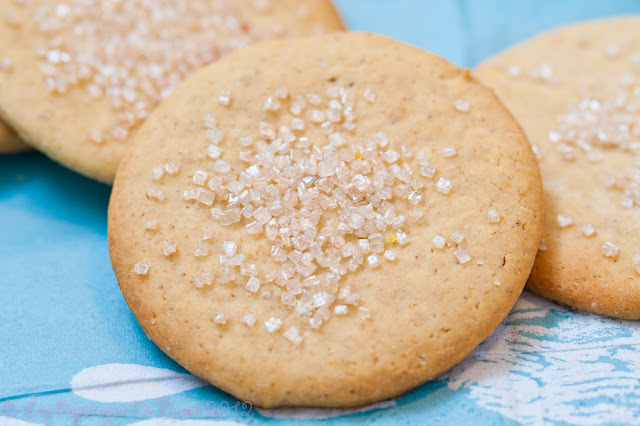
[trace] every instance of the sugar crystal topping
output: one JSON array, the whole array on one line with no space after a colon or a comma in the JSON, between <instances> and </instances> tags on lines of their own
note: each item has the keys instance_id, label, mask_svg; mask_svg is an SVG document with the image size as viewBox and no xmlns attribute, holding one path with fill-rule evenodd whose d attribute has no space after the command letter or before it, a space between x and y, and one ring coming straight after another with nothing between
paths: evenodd
<instances>
[{"instance_id":1,"label":"sugar crystal topping","mask_svg":"<svg viewBox=\"0 0 640 426\"><path fill-rule=\"evenodd\" d=\"M155 231L157 230L159 225L159 221L155 219L151 219L147 221L145 225L145 229L148 231Z\"/></svg>"},{"instance_id":2,"label":"sugar crystal topping","mask_svg":"<svg viewBox=\"0 0 640 426\"><path fill-rule=\"evenodd\" d=\"M596 86L587 88L579 85L576 89L581 98L579 102L557 117L556 124L548 134L548 138L559 157L568 162L583 162L587 164L599 164L598 170L604 170L602 177L603 186L619 196L619 206L624 209L637 208L640 203L640 52L633 53L627 58L622 56L618 45L614 43L604 47L604 56L627 65L627 69L619 75L613 76L615 88L606 90ZM616 258L621 250L614 242L606 241L601 245L601 252L605 257ZM539 72L536 76L551 83L557 82L550 65L540 67ZM617 158L612 164L618 164L620 158L627 157L628 167L606 169L608 162L602 161L609 157ZM584 224L579 227L582 235L589 238L594 237L598 231L593 224ZM566 228L574 222L569 216L559 215L557 219L560 226ZM637 271L634 257L630 265Z\"/></svg>"},{"instance_id":3,"label":"sugar crystal topping","mask_svg":"<svg viewBox=\"0 0 640 426\"><path fill-rule=\"evenodd\" d=\"M608 241L603 244L603 245L601 249L603 255L607 257L617 257L619 252L619 247L613 243Z\"/></svg>"},{"instance_id":4,"label":"sugar crystal topping","mask_svg":"<svg viewBox=\"0 0 640 426\"><path fill-rule=\"evenodd\" d=\"M465 245L459 245L457 249L454 254L460 263L463 264L471 260L471 258L469 254L468 255L467 246Z\"/></svg>"},{"instance_id":5,"label":"sugar crystal topping","mask_svg":"<svg viewBox=\"0 0 640 426\"><path fill-rule=\"evenodd\" d=\"M500 215L496 209L492 207L493 208L489 208L488 213L488 222L491 223L496 223L500 222Z\"/></svg>"},{"instance_id":6,"label":"sugar crystal topping","mask_svg":"<svg viewBox=\"0 0 640 426\"><path fill-rule=\"evenodd\" d=\"M356 128L357 114L356 109L377 101L372 89L368 89L359 95L355 89L331 86L324 95L318 93L294 94L281 85L259 105L264 114L246 134L232 137L221 132L216 114L208 112L202 116L203 151L196 169L182 173L179 164L167 162L160 180L155 180L161 173L151 175L153 194L158 192L168 176L175 176L184 186L179 197L184 203L196 203L210 210L210 218L220 226L241 230L250 238L265 238L270 243L270 261L258 263L250 261L254 255L236 240L209 243L203 239L194 244L193 256L204 259L214 255L219 267L214 277L210 272L194 277L196 287L234 283L246 290L248 296L275 299L297 318L295 326L283 323L291 319L275 317L261 320L269 333L281 332L295 346L302 341L305 327L316 329L333 316L355 316L364 321L372 314L361 302L356 289L344 284L346 276L361 269L375 270L387 262L397 262L405 253L404 248L411 244L411 225L421 221L425 211L425 199L447 197L453 184L443 176L434 183L437 167L433 163L458 154L453 146L447 146L441 151L443 159L428 159L424 152L415 152L400 140L379 132L363 138L355 138L351 132ZM471 260L463 233L456 231L452 235L454 257L460 265ZM234 156L218 145L226 138L232 138L228 143L238 143L239 153ZM247 313L238 320L252 327L258 320L253 314ZM304 134L311 129L319 130L312 139ZM227 95L233 99L232 90Z\"/></svg>"},{"instance_id":7,"label":"sugar crystal topping","mask_svg":"<svg viewBox=\"0 0 640 426\"><path fill-rule=\"evenodd\" d=\"M557 117L557 125L549 132L549 139L556 147L559 154L567 161L575 161L579 159L594 163L600 162L610 154L627 153L629 160L629 168L620 170L612 170L607 176L603 176L603 181L607 187L620 193L620 206L627 208L640 205L640 106L639 67L631 58L629 70L618 77L617 88L609 94L594 90L579 89L582 99L578 104L573 106L564 114Z\"/></svg>"},{"instance_id":8,"label":"sugar crystal topping","mask_svg":"<svg viewBox=\"0 0 640 426\"><path fill-rule=\"evenodd\" d=\"M241 19L235 0L163 0L159 1L143 0L114 1L109 0L70 0L65 4L46 4L36 8L31 18L35 21L37 29L46 41L34 48L45 87L51 94L64 94L74 89L83 90L88 99L105 99L117 117L107 128L91 130L87 138L96 143L102 143L104 137L124 141L148 115L158 102L167 97L182 80L198 68L215 61L232 51L263 40L288 36L284 26L277 22L254 24ZM220 93L216 101L227 106L233 101L229 90ZM259 10L271 7L269 2L254 2L253 7ZM10 70L11 64L6 57L0 66L0 70ZM4 20L6 25L14 27L19 26L17 18ZM22 7L22 2L16 2L15 7ZM14 8L6 13L17 13Z\"/></svg>"},{"instance_id":9,"label":"sugar crystal topping","mask_svg":"<svg viewBox=\"0 0 640 426\"><path fill-rule=\"evenodd\" d=\"M194 283L196 287L200 288L206 285L210 285L212 283L213 279L213 274L209 272L201 276L195 276L194 279Z\"/></svg>"},{"instance_id":10,"label":"sugar crystal topping","mask_svg":"<svg viewBox=\"0 0 640 426\"><path fill-rule=\"evenodd\" d=\"M588 237L592 236L596 233L596 229L593 225L589 224L585 224L581 226L580 229L584 236Z\"/></svg>"},{"instance_id":11,"label":"sugar crystal topping","mask_svg":"<svg viewBox=\"0 0 640 426\"><path fill-rule=\"evenodd\" d=\"M456 155L458 153L457 152L454 146L447 146L443 148L442 149L442 153L443 157L452 157Z\"/></svg>"},{"instance_id":12,"label":"sugar crystal topping","mask_svg":"<svg viewBox=\"0 0 640 426\"><path fill-rule=\"evenodd\" d=\"M147 275L149 271L151 265L142 263L136 263L133 268L133 272L139 275Z\"/></svg>"},{"instance_id":13,"label":"sugar crystal topping","mask_svg":"<svg viewBox=\"0 0 640 426\"><path fill-rule=\"evenodd\" d=\"M214 318L214 322L218 324L226 324L228 319L228 318L227 314L220 312L216 312Z\"/></svg>"},{"instance_id":14,"label":"sugar crystal topping","mask_svg":"<svg viewBox=\"0 0 640 426\"><path fill-rule=\"evenodd\" d=\"M457 244L458 244L462 243L465 237L465 236L462 232L458 231L454 231L451 235L450 238L451 240Z\"/></svg>"},{"instance_id":15,"label":"sugar crystal topping","mask_svg":"<svg viewBox=\"0 0 640 426\"><path fill-rule=\"evenodd\" d=\"M440 178L437 183L436 186L436 190L441 193L446 195L450 192L452 187L452 183L444 178Z\"/></svg>"},{"instance_id":16,"label":"sugar crystal topping","mask_svg":"<svg viewBox=\"0 0 640 426\"><path fill-rule=\"evenodd\" d=\"M467 101L463 99L459 99L455 101L454 106L457 111L462 112L469 112L470 108L470 103Z\"/></svg>"},{"instance_id":17,"label":"sugar crystal topping","mask_svg":"<svg viewBox=\"0 0 640 426\"><path fill-rule=\"evenodd\" d=\"M540 81L545 83L552 84L558 84L558 79L555 75L552 66L546 63L542 63L532 69L529 73L529 75L532 79Z\"/></svg>"},{"instance_id":18,"label":"sugar crystal topping","mask_svg":"<svg viewBox=\"0 0 640 426\"><path fill-rule=\"evenodd\" d=\"M175 240L171 239L168 239L164 244L161 250L162 254L167 257L174 253L176 253L177 249L177 244Z\"/></svg>"},{"instance_id":19,"label":"sugar crystal topping","mask_svg":"<svg viewBox=\"0 0 640 426\"><path fill-rule=\"evenodd\" d=\"M444 248L444 247L446 243L446 239L440 235L436 235L433 239L432 243L436 248L440 249Z\"/></svg>"},{"instance_id":20,"label":"sugar crystal topping","mask_svg":"<svg viewBox=\"0 0 640 426\"><path fill-rule=\"evenodd\" d=\"M280 328L282 324L282 320L278 318L272 317L264 323L265 327L267 328L268 332L273 333L280 329Z\"/></svg>"},{"instance_id":21,"label":"sugar crystal topping","mask_svg":"<svg viewBox=\"0 0 640 426\"><path fill-rule=\"evenodd\" d=\"M557 221L560 227L564 228L570 226L574 223L573 219L569 216L561 214L557 216Z\"/></svg>"},{"instance_id":22,"label":"sugar crystal topping","mask_svg":"<svg viewBox=\"0 0 640 426\"><path fill-rule=\"evenodd\" d=\"M283 333L283 336L294 344L297 345L301 343L303 339L297 326L291 326L288 330Z\"/></svg>"},{"instance_id":23,"label":"sugar crystal topping","mask_svg":"<svg viewBox=\"0 0 640 426\"><path fill-rule=\"evenodd\" d=\"M251 313L245 313L242 318L241 321L245 324L250 327L253 327L255 324L257 319L255 315Z\"/></svg>"}]
</instances>

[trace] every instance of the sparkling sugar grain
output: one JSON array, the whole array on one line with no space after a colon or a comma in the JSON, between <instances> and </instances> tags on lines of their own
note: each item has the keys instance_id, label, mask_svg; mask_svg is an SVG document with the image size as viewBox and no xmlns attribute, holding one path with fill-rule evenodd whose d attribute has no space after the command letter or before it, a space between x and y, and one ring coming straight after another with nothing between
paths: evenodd
<instances>
[{"instance_id":1,"label":"sparkling sugar grain","mask_svg":"<svg viewBox=\"0 0 640 426\"><path fill-rule=\"evenodd\" d=\"M500 221L500 216L496 209L494 208L489 208L488 213L488 222L491 223L499 223Z\"/></svg>"},{"instance_id":2,"label":"sparkling sugar grain","mask_svg":"<svg viewBox=\"0 0 640 426\"><path fill-rule=\"evenodd\" d=\"M459 231L455 231L451 234L450 238L454 243L459 244L465 239L465 235L461 232Z\"/></svg>"},{"instance_id":3,"label":"sparkling sugar grain","mask_svg":"<svg viewBox=\"0 0 640 426\"><path fill-rule=\"evenodd\" d=\"M446 158L453 157L457 155L457 152L455 147L453 146L447 146L443 148L442 149L442 156Z\"/></svg>"},{"instance_id":4,"label":"sparkling sugar grain","mask_svg":"<svg viewBox=\"0 0 640 426\"><path fill-rule=\"evenodd\" d=\"M255 315L251 313L245 313L243 316L241 321L245 324L250 327L253 327L255 324L257 319Z\"/></svg>"},{"instance_id":5,"label":"sparkling sugar grain","mask_svg":"<svg viewBox=\"0 0 640 426\"><path fill-rule=\"evenodd\" d=\"M133 270L135 274L142 275L147 275L149 271L151 265L142 263L136 263L134 266Z\"/></svg>"},{"instance_id":6,"label":"sparkling sugar grain","mask_svg":"<svg viewBox=\"0 0 640 426\"><path fill-rule=\"evenodd\" d=\"M155 219L151 219L147 221L145 225L145 229L149 231L155 231L157 230L159 225L159 221Z\"/></svg>"},{"instance_id":7,"label":"sparkling sugar grain","mask_svg":"<svg viewBox=\"0 0 640 426\"><path fill-rule=\"evenodd\" d=\"M558 215L557 217L557 221L560 227L565 228L572 225L574 223L572 218L566 215Z\"/></svg>"},{"instance_id":8,"label":"sparkling sugar grain","mask_svg":"<svg viewBox=\"0 0 640 426\"><path fill-rule=\"evenodd\" d=\"M220 312L216 312L214 318L214 322L218 324L226 324L228 320L228 318L227 314Z\"/></svg>"},{"instance_id":9,"label":"sparkling sugar grain","mask_svg":"<svg viewBox=\"0 0 640 426\"><path fill-rule=\"evenodd\" d=\"M288 330L283 333L283 336L288 340L295 345L297 345L301 343L303 339L297 326L291 326Z\"/></svg>"},{"instance_id":10,"label":"sparkling sugar grain","mask_svg":"<svg viewBox=\"0 0 640 426\"><path fill-rule=\"evenodd\" d=\"M436 190L441 193L447 195L450 191L452 187L452 183L444 178L440 178L436 185Z\"/></svg>"},{"instance_id":11,"label":"sparkling sugar grain","mask_svg":"<svg viewBox=\"0 0 640 426\"><path fill-rule=\"evenodd\" d=\"M455 253L454 252L455 256L461 264L467 263L467 262L471 260L471 258L468 253L467 248L465 245L459 245Z\"/></svg>"},{"instance_id":12,"label":"sparkling sugar grain","mask_svg":"<svg viewBox=\"0 0 640 426\"><path fill-rule=\"evenodd\" d=\"M583 234L584 235L588 237L593 236L596 232L596 230L594 226L590 224L585 224L580 227L580 229Z\"/></svg>"},{"instance_id":13,"label":"sparkling sugar grain","mask_svg":"<svg viewBox=\"0 0 640 426\"><path fill-rule=\"evenodd\" d=\"M459 99L455 101L454 106L457 111L462 112L469 112L470 108L470 104L467 100Z\"/></svg>"},{"instance_id":14,"label":"sparkling sugar grain","mask_svg":"<svg viewBox=\"0 0 640 426\"><path fill-rule=\"evenodd\" d=\"M555 75L552 66L546 63L542 63L534 68L529 72L529 76L533 79L539 81L550 84L558 84L558 79Z\"/></svg>"},{"instance_id":15,"label":"sparkling sugar grain","mask_svg":"<svg viewBox=\"0 0 640 426\"><path fill-rule=\"evenodd\" d=\"M619 247L613 243L608 241L603 244L601 251L604 256L613 258L618 256L619 251Z\"/></svg>"},{"instance_id":16,"label":"sparkling sugar grain","mask_svg":"<svg viewBox=\"0 0 640 426\"><path fill-rule=\"evenodd\" d=\"M282 322L282 320L278 318L272 317L268 320L264 323L264 324L267 329L268 333L273 333L281 328Z\"/></svg>"},{"instance_id":17,"label":"sparkling sugar grain","mask_svg":"<svg viewBox=\"0 0 640 426\"><path fill-rule=\"evenodd\" d=\"M165 242L161 251L164 256L167 257L171 255L177 251L177 243L174 239L170 239Z\"/></svg>"},{"instance_id":18,"label":"sparkling sugar grain","mask_svg":"<svg viewBox=\"0 0 640 426\"><path fill-rule=\"evenodd\" d=\"M436 235L433 239L432 243L436 248L440 249L444 248L445 244L446 244L446 240L443 236L439 235Z\"/></svg>"},{"instance_id":19,"label":"sparkling sugar grain","mask_svg":"<svg viewBox=\"0 0 640 426\"><path fill-rule=\"evenodd\" d=\"M210 285L212 283L213 279L213 274L209 272L201 276L195 276L194 279L194 283L196 287L200 288L206 285Z\"/></svg>"}]
</instances>

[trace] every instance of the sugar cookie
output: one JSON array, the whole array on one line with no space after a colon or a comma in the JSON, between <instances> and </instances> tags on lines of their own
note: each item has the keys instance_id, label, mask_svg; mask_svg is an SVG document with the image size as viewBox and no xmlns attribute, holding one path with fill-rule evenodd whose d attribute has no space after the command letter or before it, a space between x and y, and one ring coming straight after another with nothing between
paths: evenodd
<instances>
[{"instance_id":1,"label":"sugar cookie","mask_svg":"<svg viewBox=\"0 0 640 426\"><path fill-rule=\"evenodd\" d=\"M527 287L543 296L585 311L626 319L640 319L640 16L584 23L558 29L530 40L491 59L477 69L477 77L492 87L523 126L539 157L545 192L546 217L541 247Z\"/></svg>"},{"instance_id":2,"label":"sugar cookie","mask_svg":"<svg viewBox=\"0 0 640 426\"><path fill-rule=\"evenodd\" d=\"M490 91L472 79L468 73L433 55L382 36L358 33L341 33L312 38L269 42L238 51L193 75L144 124L118 170L109 210L109 243L114 270L125 299L148 336L185 368L237 397L263 407L288 406L356 406L398 395L435 377L463 359L502 322L523 289L537 250L542 226L542 189L535 157L520 126Z\"/></svg>"},{"instance_id":3,"label":"sugar cookie","mask_svg":"<svg viewBox=\"0 0 640 426\"><path fill-rule=\"evenodd\" d=\"M10 61L17 72L0 72L0 115L32 145L71 169L106 183L111 183L118 164L133 134L159 101L167 96L182 79L201 66L216 60L233 50L261 40L312 34L343 29L341 21L329 0L205 0L121 1L99 0L95 2L72 0L65 2L34 0L23 2L0 0L0 60Z\"/></svg>"}]
</instances>

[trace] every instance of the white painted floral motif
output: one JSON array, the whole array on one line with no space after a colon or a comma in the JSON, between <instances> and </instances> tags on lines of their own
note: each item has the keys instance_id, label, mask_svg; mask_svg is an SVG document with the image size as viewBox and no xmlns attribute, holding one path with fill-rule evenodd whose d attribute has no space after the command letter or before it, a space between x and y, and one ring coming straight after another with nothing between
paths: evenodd
<instances>
[{"instance_id":1,"label":"white painted floral motif","mask_svg":"<svg viewBox=\"0 0 640 426\"><path fill-rule=\"evenodd\" d=\"M506 417L525 424L540 424L546 422L564 422L574 424L593 425L612 421L618 424L640 424L640 323L609 319L585 313L577 313L525 292L507 319L491 337L477 348L465 361L442 377L453 390L469 389L469 396L485 408L497 412Z\"/></svg>"}]
</instances>

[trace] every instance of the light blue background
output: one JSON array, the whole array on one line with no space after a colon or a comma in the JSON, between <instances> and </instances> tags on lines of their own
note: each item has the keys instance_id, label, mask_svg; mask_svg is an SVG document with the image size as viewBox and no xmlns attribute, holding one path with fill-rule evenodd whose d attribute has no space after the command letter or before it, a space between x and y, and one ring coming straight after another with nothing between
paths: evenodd
<instances>
[{"instance_id":1,"label":"light blue background","mask_svg":"<svg viewBox=\"0 0 640 426\"><path fill-rule=\"evenodd\" d=\"M0 156L0 401L13 400L19 405L34 397L41 406L52 405L60 397L81 407L92 404L69 392L71 377L85 367L110 363L131 363L182 370L145 337L123 300L111 268L107 248L106 215L110 188L84 178L55 164L39 154ZM640 13L640 1L630 0L543 0L470 0L450 1L388 0L337 0L337 4L350 28L381 33L427 49L465 67L470 67L487 57L542 30L561 24L590 18L629 13ZM398 399L396 408L342 417L341 422L374 421L378 424L469 424L512 424L512 420L478 405L464 390L453 391L441 381L434 381ZM211 387L186 392L174 398L174 402L194 406L207 400L236 400ZM103 424L103 418L82 418L82 424ZM132 420L114 419L112 424L127 423ZM67 424L69 419L57 418L55 422Z\"/></svg>"}]
</instances>

